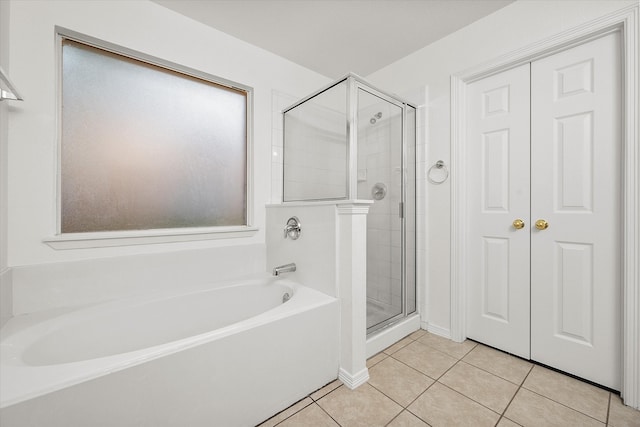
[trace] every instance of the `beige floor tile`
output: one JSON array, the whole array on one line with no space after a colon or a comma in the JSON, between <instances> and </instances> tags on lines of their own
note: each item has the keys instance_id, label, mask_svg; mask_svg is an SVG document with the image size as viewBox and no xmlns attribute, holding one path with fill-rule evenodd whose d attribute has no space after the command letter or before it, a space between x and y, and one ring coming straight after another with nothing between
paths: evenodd
<instances>
[{"instance_id":1,"label":"beige floor tile","mask_svg":"<svg viewBox=\"0 0 640 427\"><path fill-rule=\"evenodd\" d=\"M372 367L376 364L388 357L388 355L383 352L381 352L372 357L367 360L366 364L367 368L371 368Z\"/></svg>"},{"instance_id":2,"label":"beige floor tile","mask_svg":"<svg viewBox=\"0 0 640 427\"><path fill-rule=\"evenodd\" d=\"M434 383L431 387L410 405L407 409L432 426L472 426L476 427L487 426L495 426L500 416L496 413L439 383Z\"/></svg>"},{"instance_id":3,"label":"beige floor tile","mask_svg":"<svg viewBox=\"0 0 640 427\"><path fill-rule=\"evenodd\" d=\"M589 427L604 426L604 424L590 417L558 403L523 388L521 388L512 402L507 409L504 415L515 422L524 426L559 427Z\"/></svg>"},{"instance_id":4,"label":"beige floor tile","mask_svg":"<svg viewBox=\"0 0 640 427\"><path fill-rule=\"evenodd\" d=\"M384 350L385 354L390 355L396 352L402 348L413 342L414 340L408 337L405 337L405 338L401 340Z\"/></svg>"},{"instance_id":5,"label":"beige floor tile","mask_svg":"<svg viewBox=\"0 0 640 427\"><path fill-rule=\"evenodd\" d=\"M286 409L276 415L263 423L258 426L260 427L272 427L286 419L309 405L313 404L313 400L307 396L306 398L298 402Z\"/></svg>"},{"instance_id":6,"label":"beige floor tile","mask_svg":"<svg viewBox=\"0 0 640 427\"><path fill-rule=\"evenodd\" d=\"M313 400L317 400L334 390L342 385L342 382L339 380L335 380L310 395L310 396Z\"/></svg>"},{"instance_id":7,"label":"beige floor tile","mask_svg":"<svg viewBox=\"0 0 640 427\"><path fill-rule=\"evenodd\" d=\"M310 405L288 418L280 424L278 424L278 427L300 427L304 426L315 427L339 427L339 425L325 412L315 403Z\"/></svg>"},{"instance_id":8,"label":"beige floor tile","mask_svg":"<svg viewBox=\"0 0 640 427\"><path fill-rule=\"evenodd\" d=\"M538 366L534 366L524 383L523 387L564 405L581 412L605 423L606 421L609 398L609 392L581 381L548 369Z\"/></svg>"},{"instance_id":9,"label":"beige floor tile","mask_svg":"<svg viewBox=\"0 0 640 427\"><path fill-rule=\"evenodd\" d=\"M467 340L461 343L458 343L446 338L431 333L427 333L418 339L418 341L458 359L463 357L477 345L475 342Z\"/></svg>"},{"instance_id":10,"label":"beige floor tile","mask_svg":"<svg viewBox=\"0 0 640 427\"><path fill-rule=\"evenodd\" d=\"M387 427L428 427L428 424L421 420L417 417L409 412L410 411L405 410L399 415L389 423Z\"/></svg>"},{"instance_id":11,"label":"beige floor tile","mask_svg":"<svg viewBox=\"0 0 640 427\"><path fill-rule=\"evenodd\" d=\"M457 359L423 344L418 341L415 341L393 354L392 357L427 375L432 378L437 379L452 366L457 363Z\"/></svg>"},{"instance_id":12,"label":"beige floor tile","mask_svg":"<svg viewBox=\"0 0 640 427\"><path fill-rule=\"evenodd\" d=\"M369 370L370 377L369 383L402 406L406 407L431 385L434 380L413 369L391 357L389 357L378 364Z\"/></svg>"},{"instance_id":13,"label":"beige floor tile","mask_svg":"<svg viewBox=\"0 0 640 427\"><path fill-rule=\"evenodd\" d=\"M634 409L628 406L625 406L619 396L615 395L612 395L609 410L609 418L608 422L610 427L640 427L640 411Z\"/></svg>"},{"instance_id":14,"label":"beige floor tile","mask_svg":"<svg viewBox=\"0 0 640 427\"><path fill-rule=\"evenodd\" d=\"M497 425L497 427L519 427L520 425L505 417L502 417Z\"/></svg>"},{"instance_id":15,"label":"beige floor tile","mask_svg":"<svg viewBox=\"0 0 640 427\"><path fill-rule=\"evenodd\" d=\"M351 391L346 387L341 387L319 400L317 404L343 427L360 426L369 427L380 426L384 426L388 423L401 412L403 408L367 383Z\"/></svg>"},{"instance_id":16,"label":"beige floor tile","mask_svg":"<svg viewBox=\"0 0 640 427\"><path fill-rule=\"evenodd\" d=\"M461 361L449 370L438 381L481 404L499 413L502 413L516 393L518 386L512 383L478 368Z\"/></svg>"},{"instance_id":17,"label":"beige floor tile","mask_svg":"<svg viewBox=\"0 0 640 427\"><path fill-rule=\"evenodd\" d=\"M520 385L523 381L533 366L531 363L505 353L480 344L479 344L462 359L466 362L503 378L516 384Z\"/></svg>"},{"instance_id":18,"label":"beige floor tile","mask_svg":"<svg viewBox=\"0 0 640 427\"><path fill-rule=\"evenodd\" d=\"M423 336L423 335L427 333L427 331L422 329L420 329L416 331L409 335L409 338L416 340Z\"/></svg>"}]
</instances>

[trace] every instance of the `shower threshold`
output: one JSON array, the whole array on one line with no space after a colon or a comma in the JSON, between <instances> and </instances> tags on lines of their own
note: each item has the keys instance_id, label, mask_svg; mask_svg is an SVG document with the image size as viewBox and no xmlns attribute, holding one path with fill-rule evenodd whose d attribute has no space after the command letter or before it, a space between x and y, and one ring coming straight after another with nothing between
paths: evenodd
<instances>
[{"instance_id":1,"label":"shower threshold","mask_svg":"<svg viewBox=\"0 0 640 427\"><path fill-rule=\"evenodd\" d=\"M420 329L420 317L418 313L415 313L400 319L379 330L372 333L367 336L366 351L366 357L369 358L414 332Z\"/></svg>"}]
</instances>

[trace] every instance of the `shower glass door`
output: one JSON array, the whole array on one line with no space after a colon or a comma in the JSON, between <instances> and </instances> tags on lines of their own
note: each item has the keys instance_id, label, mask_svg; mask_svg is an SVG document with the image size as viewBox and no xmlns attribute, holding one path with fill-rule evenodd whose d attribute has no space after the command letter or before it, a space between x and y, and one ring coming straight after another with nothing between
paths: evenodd
<instances>
[{"instance_id":1,"label":"shower glass door","mask_svg":"<svg viewBox=\"0 0 640 427\"><path fill-rule=\"evenodd\" d=\"M358 91L357 138L357 199L370 199L374 200L367 217L367 329L368 333L379 329L405 314L405 264L404 243L405 225L403 219L404 182L405 178L403 144L403 104L393 102L381 94L375 94L360 87Z\"/></svg>"}]
</instances>

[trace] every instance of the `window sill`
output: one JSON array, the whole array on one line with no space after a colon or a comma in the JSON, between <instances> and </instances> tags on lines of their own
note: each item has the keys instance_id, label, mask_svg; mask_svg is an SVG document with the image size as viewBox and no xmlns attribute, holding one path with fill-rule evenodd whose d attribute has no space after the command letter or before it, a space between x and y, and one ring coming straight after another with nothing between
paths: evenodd
<instances>
[{"instance_id":1,"label":"window sill","mask_svg":"<svg viewBox=\"0 0 640 427\"><path fill-rule=\"evenodd\" d=\"M44 243L57 250L98 248L109 247L153 244L234 238L251 237L257 233L258 228L247 226L231 227L200 228L186 229L167 229L111 232L77 233L60 234L43 240Z\"/></svg>"}]
</instances>

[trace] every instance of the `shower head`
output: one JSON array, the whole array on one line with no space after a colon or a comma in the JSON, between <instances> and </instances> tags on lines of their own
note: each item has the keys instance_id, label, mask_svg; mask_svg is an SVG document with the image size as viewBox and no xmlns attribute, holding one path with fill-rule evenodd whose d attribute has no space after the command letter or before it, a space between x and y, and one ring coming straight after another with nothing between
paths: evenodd
<instances>
[{"instance_id":1,"label":"shower head","mask_svg":"<svg viewBox=\"0 0 640 427\"><path fill-rule=\"evenodd\" d=\"M382 118L382 114L381 112L377 112L370 120L370 123L373 124L375 124L377 120Z\"/></svg>"}]
</instances>

